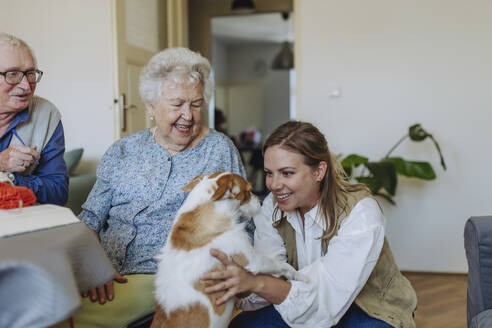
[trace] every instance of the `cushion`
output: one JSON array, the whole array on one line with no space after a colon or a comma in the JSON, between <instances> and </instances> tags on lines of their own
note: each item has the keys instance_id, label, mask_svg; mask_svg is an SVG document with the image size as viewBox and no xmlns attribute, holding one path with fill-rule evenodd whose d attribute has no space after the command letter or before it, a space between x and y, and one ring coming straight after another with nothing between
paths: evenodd
<instances>
[{"instance_id":1,"label":"cushion","mask_svg":"<svg viewBox=\"0 0 492 328\"><path fill-rule=\"evenodd\" d=\"M487 328L492 327L492 309L490 309L481 312L474 317L471 323L471 328Z\"/></svg>"},{"instance_id":2,"label":"cushion","mask_svg":"<svg viewBox=\"0 0 492 328\"><path fill-rule=\"evenodd\" d=\"M70 178L68 190L69 190L68 198L67 202L65 206L71 209L75 215L80 214L82 210L81 206L86 200L96 180L96 176L95 172L90 174L79 174L71 176Z\"/></svg>"},{"instance_id":3,"label":"cushion","mask_svg":"<svg viewBox=\"0 0 492 328\"><path fill-rule=\"evenodd\" d=\"M64 155L64 159L66 164L68 173L69 175L73 175L74 172L82 156L83 152L83 148L79 148L68 151L66 151Z\"/></svg>"},{"instance_id":4,"label":"cushion","mask_svg":"<svg viewBox=\"0 0 492 328\"><path fill-rule=\"evenodd\" d=\"M469 327L471 324L471 320L479 313L487 309L492 309L492 216L482 216L480 217L472 217L466 221L464 232L464 242L468 266L467 304L467 316Z\"/></svg>"}]
</instances>

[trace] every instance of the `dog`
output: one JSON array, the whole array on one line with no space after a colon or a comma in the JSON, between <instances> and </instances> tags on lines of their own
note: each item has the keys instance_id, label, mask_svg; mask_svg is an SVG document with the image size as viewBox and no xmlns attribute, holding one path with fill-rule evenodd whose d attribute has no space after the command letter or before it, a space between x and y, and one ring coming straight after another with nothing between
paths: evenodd
<instances>
[{"instance_id":1,"label":"dog","mask_svg":"<svg viewBox=\"0 0 492 328\"><path fill-rule=\"evenodd\" d=\"M289 280L306 280L296 270L286 263L276 261L255 253L245 228L245 223L238 222L241 216L251 217L259 211L260 203L256 196L251 193L252 186L239 175L225 172L218 172L210 175L202 175L194 179L182 189L190 192L182 206L178 211L166 243L158 257L159 263L156 278L156 309L151 328L168 327L220 328L227 327L232 315L235 300L231 299L221 306L216 306L215 301L225 293L206 294L204 290L207 286L199 277L205 273L223 268L222 264L208 252L213 248L219 249L233 259L238 264L254 274L263 273L284 277Z\"/></svg>"}]
</instances>

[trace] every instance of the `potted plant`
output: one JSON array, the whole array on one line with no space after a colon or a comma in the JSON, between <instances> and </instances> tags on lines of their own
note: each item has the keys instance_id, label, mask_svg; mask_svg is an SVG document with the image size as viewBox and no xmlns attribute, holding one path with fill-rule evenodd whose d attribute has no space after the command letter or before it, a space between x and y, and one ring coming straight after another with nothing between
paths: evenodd
<instances>
[{"instance_id":1,"label":"potted plant","mask_svg":"<svg viewBox=\"0 0 492 328\"><path fill-rule=\"evenodd\" d=\"M359 182L367 185L373 195L382 197L394 205L396 204L392 197L396 194L397 180L398 175L426 180L432 180L436 178L435 172L430 163L423 161L413 161L407 160L401 157L390 157L391 153L405 140L409 137L411 141L420 142L428 138L433 142L440 157L441 166L446 170L446 165L439 146L437 142L432 135L422 128L421 124L415 124L409 127L408 131L388 152L380 161L371 161L366 157L356 154L351 154L342 159L341 163L347 175L347 179L354 179ZM364 168L361 170L353 170L360 166Z\"/></svg>"}]
</instances>

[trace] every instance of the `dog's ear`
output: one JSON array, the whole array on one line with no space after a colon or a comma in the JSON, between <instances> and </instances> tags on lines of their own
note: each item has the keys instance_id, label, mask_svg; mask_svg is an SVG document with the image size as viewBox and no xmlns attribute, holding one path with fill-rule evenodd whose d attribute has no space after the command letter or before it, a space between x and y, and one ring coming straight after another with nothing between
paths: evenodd
<instances>
[{"instance_id":1,"label":"dog's ear","mask_svg":"<svg viewBox=\"0 0 492 328\"><path fill-rule=\"evenodd\" d=\"M236 174L231 173L226 175L221 176L217 181L217 189L212 196L212 200L225 199L235 199L239 200L241 205L246 202L250 199L250 192L252 188L251 184L245 180L240 176Z\"/></svg>"},{"instance_id":2,"label":"dog's ear","mask_svg":"<svg viewBox=\"0 0 492 328\"><path fill-rule=\"evenodd\" d=\"M210 179L214 178L219 175L225 172L221 171L218 171L218 172L209 175L207 174L203 174L196 177L191 180L186 186L182 187L182 190L188 192L189 192L199 183L205 178L209 178Z\"/></svg>"},{"instance_id":3,"label":"dog's ear","mask_svg":"<svg viewBox=\"0 0 492 328\"><path fill-rule=\"evenodd\" d=\"M211 198L213 201L225 198L228 194L227 192L231 189L230 184L230 176L229 174L219 178L216 182L217 184L217 188ZM232 197L228 197L226 198L230 198Z\"/></svg>"},{"instance_id":4,"label":"dog's ear","mask_svg":"<svg viewBox=\"0 0 492 328\"><path fill-rule=\"evenodd\" d=\"M242 205L250 200L251 196L252 186L251 184L240 176L239 175L235 175L234 180L235 178L235 185L239 187L239 188L235 194L235 198L240 201L240 205Z\"/></svg>"},{"instance_id":5,"label":"dog's ear","mask_svg":"<svg viewBox=\"0 0 492 328\"><path fill-rule=\"evenodd\" d=\"M202 174L192 179L186 186L182 187L183 192L184 191L189 192L200 182L205 178L209 176L208 175Z\"/></svg>"}]
</instances>

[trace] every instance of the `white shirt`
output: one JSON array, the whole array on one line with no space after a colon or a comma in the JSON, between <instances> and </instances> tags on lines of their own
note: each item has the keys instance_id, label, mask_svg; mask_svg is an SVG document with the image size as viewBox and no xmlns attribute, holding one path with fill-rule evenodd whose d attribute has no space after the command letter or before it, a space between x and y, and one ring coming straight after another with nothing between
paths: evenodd
<instances>
[{"instance_id":1,"label":"white shirt","mask_svg":"<svg viewBox=\"0 0 492 328\"><path fill-rule=\"evenodd\" d=\"M341 318L353 302L368 279L377 261L384 242L384 218L376 201L371 198L365 198L356 204L349 215L343 220L337 235L330 240L326 255L322 254L321 240L324 224L317 215L318 205L306 213L304 228L298 211L285 213L288 221L295 230L299 270L310 278L310 282L290 281L291 288L287 297L282 303L274 306L288 325L292 327L329 327L335 325ZM272 224L273 203L271 193L265 200L260 212L254 219L256 227L254 238L254 245L255 251L283 262L287 260L285 245L282 238ZM268 305L267 301L253 294L241 301L241 305L244 310L255 310Z\"/></svg>"}]
</instances>

